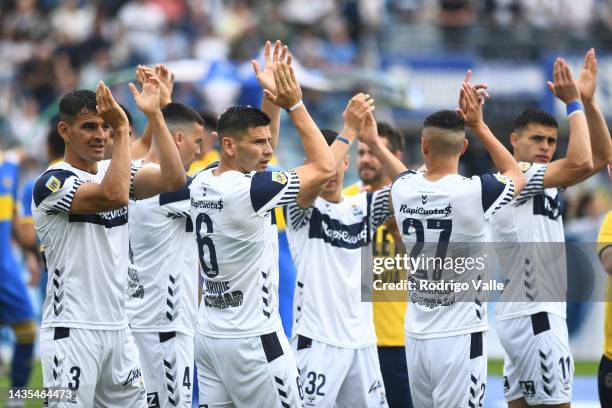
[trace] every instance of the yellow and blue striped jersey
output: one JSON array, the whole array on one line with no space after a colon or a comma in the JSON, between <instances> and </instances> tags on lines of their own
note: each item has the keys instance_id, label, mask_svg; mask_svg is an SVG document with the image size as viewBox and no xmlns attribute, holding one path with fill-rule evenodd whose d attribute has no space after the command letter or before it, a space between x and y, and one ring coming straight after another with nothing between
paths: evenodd
<instances>
[{"instance_id":1,"label":"yellow and blue striped jersey","mask_svg":"<svg viewBox=\"0 0 612 408\"><path fill-rule=\"evenodd\" d=\"M13 268L15 262L13 258L11 242L12 232L12 221L15 207L17 200L18 169L17 158L0 153L0 240L1 244L0 253L0 267L3 272L8 268Z\"/></svg>"},{"instance_id":2,"label":"yellow and blue striped jersey","mask_svg":"<svg viewBox=\"0 0 612 408\"><path fill-rule=\"evenodd\" d=\"M605 309L604 344L604 354L608 359L612 359L612 275L607 277L605 300L606 298ZM606 216L600 229L598 239L598 249L599 255L606 248L612 245L612 211L609 211Z\"/></svg>"}]
</instances>

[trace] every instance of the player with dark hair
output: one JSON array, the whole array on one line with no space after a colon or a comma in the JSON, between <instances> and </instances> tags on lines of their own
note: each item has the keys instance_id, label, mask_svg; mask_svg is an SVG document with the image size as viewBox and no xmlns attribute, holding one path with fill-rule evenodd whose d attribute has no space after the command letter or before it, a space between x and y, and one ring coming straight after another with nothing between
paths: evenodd
<instances>
[{"instance_id":1,"label":"player with dark hair","mask_svg":"<svg viewBox=\"0 0 612 408\"><path fill-rule=\"evenodd\" d=\"M390 408L413 408L411 402L404 344L404 326L406 307L405 294L400 291L374 290L372 296L374 323L377 339L379 360L388 403ZM354 195L362 191L375 192L391 184L392 180L378 159L369 149L365 143L358 143L357 165L360 181L346 188L343 194ZM373 251L375 256L395 257L396 251L402 251L401 238L393 217L378 227L372 240L373 244ZM378 136L393 155L401 161L404 148L404 136L401 131L386 122L377 121ZM403 270L389 268L376 277L384 283L401 283L406 276Z\"/></svg>"},{"instance_id":2,"label":"player with dark hair","mask_svg":"<svg viewBox=\"0 0 612 408\"><path fill-rule=\"evenodd\" d=\"M128 324L125 307L125 297L128 267L128 240L127 209L128 197L141 199L179 188L185 184L185 171L171 136L164 123L159 104L159 82L152 73L147 73L141 94L132 83L130 88L137 104L147 117L160 153L160 168L130 166L129 126L126 115L113 98L107 86L100 82L96 91L72 90L60 100L60 120L58 130L66 145L63 161L52 166L39 177L34 186L33 199L33 212L37 233L45 250L49 279L41 329L41 357L43 368L43 386L52 388L66 387L75 392L68 399L78 407L115 406L147 407L138 353ZM114 131L114 147L111 161L103 161L110 128ZM57 406L58 402L49 400L49 406Z\"/></svg>"},{"instance_id":3,"label":"player with dark hair","mask_svg":"<svg viewBox=\"0 0 612 408\"><path fill-rule=\"evenodd\" d=\"M194 357L194 339L198 300L198 278L197 249L193 234L193 226L189 217L189 180L181 190L162 193L154 197L129 202L130 264L128 280L127 314L136 345L142 358L141 362L149 406L169 407L174 406L191 407ZM200 154L200 146L204 131L204 122L197 112L185 105L178 103L169 103L162 108L163 118L177 146L185 171ZM159 167L159 150L154 143L141 165Z\"/></svg>"},{"instance_id":4,"label":"player with dark hair","mask_svg":"<svg viewBox=\"0 0 612 408\"><path fill-rule=\"evenodd\" d=\"M297 272L297 284L294 303L292 345L296 354L307 407L388 407L378 358L371 302L361 302L361 250L369 246L374 232L389 216L389 186L374 192L362 192L352 196L342 197L344 174L349 164L348 150L360 132L376 131L376 123L372 115L373 99L361 93L351 98L344 112L344 127L340 133L327 129L321 130L336 159L336 176L326 184L320 194L310 206L302 207L296 203L286 205L287 235Z\"/></svg>"},{"instance_id":5,"label":"player with dark hair","mask_svg":"<svg viewBox=\"0 0 612 408\"><path fill-rule=\"evenodd\" d=\"M605 120L595 101L597 62L592 48L586 55L584 66L577 81L573 80L570 70L564 60L557 58L554 68L554 82L548 82L549 88L567 107L570 134L566 157L552 161L557 146L558 124L552 115L538 110L528 109L515 120L515 128L510 137L515 159L519 161L526 178L526 187L512 205L505 208L493 217L491 224L493 242L511 243L500 255L507 282L502 299L496 306L497 329L506 354L504 364L504 392L510 408L541 406L570 407L574 369L566 321L566 307L567 271L564 245L565 239L562 221L559 194L560 189L577 183L599 171L612 159L612 144Z\"/></svg>"},{"instance_id":6,"label":"player with dark hair","mask_svg":"<svg viewBox=\"0 0 612 408\"><path fill-rule=\"evenodd\" d=\"M524 180L521 170L510 154L491 132L483 121L482 108L476 91L469 83L463 82L458 111L447 110L436 112L425 119L421 139L421 147L427 172L409 171L397 178L392 187L391 194L396 218L406 250L412 259L440 258L446 263L446 251L450 244L469 242L475 249L469 256L478 259L478 242L486 242L485 224L494 212L511 201L514 195L522 190ZM446 290L429 290L427 283L457 281L469 283L481 281L483 277L474 270L461 271L452 267L448 269L432 266L428 263L416 268L408 266L409 280L413 285L409 293L410 304L406 313L406 355L413 406L435 408L482 405L487 378L486 333L488 326L485 298L479 292L467 291L462 295ZM487 174L466 179L458 174L459 159L468 145L464 126L471 128L487 150L501 175Z\"/></svg>"},{"instance_id":7,"label":"player with dark hair","mask_svg":"<svg viewBox=\"0 0 612 408\"><path fill-rule=\"evenodd\" d=\"M291 67L285 62L273 63L274 90L264 89L265 95L272 103L287 110L302 140L308 164L289 171L265 172L276 144L270 129L270 118L259 109L248 107L231 107L219 117L217 128L221 146L221 159L218 166L198 172L191 184L191 217L196 235L200 263L204 277L204 296L199 310L196 334L196 361L200 394L199 403L208 406L302 407L302 394L295 359L282 328L278 307L278 256L277 231L273 215L274 208L296 200L302 206L308 206L316 197L325 183L333 177L335 167L333 157L319 130L302 103L302 93Z\"/></svg>"}]
</instances>

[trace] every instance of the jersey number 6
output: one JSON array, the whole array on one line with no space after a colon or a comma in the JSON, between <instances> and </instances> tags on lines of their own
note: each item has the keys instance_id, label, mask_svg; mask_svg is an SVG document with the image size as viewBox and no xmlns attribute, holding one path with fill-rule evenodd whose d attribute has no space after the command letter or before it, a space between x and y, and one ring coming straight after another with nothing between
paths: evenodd
<instances>
[{"instance_id":1,"label":"jersey number 6","mask_svg":"<svg viewBox=\"0 0 612 408\"><path fill-rule=\"evenodd\" d=\"M210 278L213 278L217 276L219 272L214 244L211 238L207 236L202 236L201 230L203 222L206 227L205 233L209 234L213 233L213 226L211 218L206 213L199 213L196 218L196 235L200 264L205 275ZM205 248L208 248L208 253L209 263L207 264L205 257Z\"/></svg>"}]
</instances>

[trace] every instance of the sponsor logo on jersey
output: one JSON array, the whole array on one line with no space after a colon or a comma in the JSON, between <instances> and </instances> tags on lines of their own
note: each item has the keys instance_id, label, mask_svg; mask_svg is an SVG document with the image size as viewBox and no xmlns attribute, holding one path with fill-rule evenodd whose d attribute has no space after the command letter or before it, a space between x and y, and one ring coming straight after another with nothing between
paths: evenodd
<instances>
[{"instance_id":1,"label":"sponsor logo on jersey","mask_svg":"<svg viewBox=\"0 0 612 408\"><path fill-rule=\"evenodd\" d=\"M364 217L360 222L354 224L346 225L335 219L332 219L329 215L321 213L317 208L313 208L309 228L309 238L319 238L335 247L351 249L361 248L366 245L368 236L367 231L367 224Z\"/></svg>"},{"instance_id":2,"label":"sponsor logo on jersey","mask_svg":"<svg viewBox=\"0 0 612 408\"><path fill-rule=\"evenodd\" d=\"M271 175L272 180L282 185L285 185L287 182L287 177L285 173L281 172L272 172Z\"/></svg>"},{"instance_id":3,"label":"sponsor logo on jersey","mask_svg":"<svg viewBox=\"0 0 612 408\"><path fill-rule=\"evenodd\" d=\"M127 224L128 214L128 207L124 207L119 209L93 214L69 214L69 223L76 223L80 222L101 225L107 228L111 228L121 226Z\"/></svg>"},{"instance_id":4,"label":"sponsor logo on jersey","mask_svg":"<svg viewBox=\"0 0 612 408\"><path fill-rule=\"evenodd\" d=\"M224 205L222 200L220 199L216 201L206 200L196 200L193 198L191 198L191 206L195 208L196 209L207 209L218 210L219 212L223 209Z\"/></svg>"},{"instance_id":5,"label":"sponsor logo on jersey","mask_svg":"<svg viewBox=\"0 0 612 408\"><path fill-rule=\"evenodd\" d=\"M535 395L535 386L534 381L519 381L520 387L524 395Z\"/></svg>"},{"instance_id":6,"label":"sponsor logo on jersey","mask_svg":"<svg viewBox=\"0 0 612 408\"><path fill-rule=\"evenodd\" d=\"M427 203L427 197L428 199L427 195L422 195L421 197L421 201L423 205Z\"/></svg>"},{"instance_id":7,"label":"sponsor logo on jersey","mask_svg":"<svg viewBox=\"0 0 612 408\"><path fill-rule=\"evenodd\" d=\"M554 199L545 193L541 193L533 197L533 214L547 216L549 219L554 220L558 219L561 214L561 206L558 194Z\"/></svg>"},{"instance_id":8,"label":"sponsor logo on jersey","mask_svg":"<svg viewBox=\"0 0 612 408\"><path fill-rule=\"evenodd\" d=\"M61 186L61 181L56 178L57 177L51 176L45 185L51 192L55 192L59 190Z\"/></svg>"},{"instance_id":9,"label":"sponsor logo on jersey","mask_svg":"<svg viewBox=\"0 0 612 408\"><path fill-rule=\"evenodd\" d=\"M400 207L399 212L411 215L440 215L447 216L452 213L452 207L450 202L447 207L443 208L439 208L427 209L423 207L415 207L417 208L410 207L406 204L402 204Z\"/></svg>"}]
</instances>

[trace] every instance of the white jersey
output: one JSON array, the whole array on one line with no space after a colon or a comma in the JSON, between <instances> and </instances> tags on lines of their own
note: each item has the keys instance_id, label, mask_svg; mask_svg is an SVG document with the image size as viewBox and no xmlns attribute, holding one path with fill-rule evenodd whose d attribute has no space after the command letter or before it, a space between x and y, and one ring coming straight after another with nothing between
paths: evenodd
<instances>
[{"instance_id":1,"label":"white jersey","mask_svg":"<svg viewBox=\"0 0 612 408\"><path fill-rule=\"evenodd\" d=\"M74 167L63 161L52 166L36 180L33 191L33 214L37 233L45 252L48 272L48 283L41 327L63 327L105 330L118 330L127 326L125 306L125 289L127 277L128 249L128 211L126 207L94 214L70 214L71 203L77 188L85 182L101 183L111 161L100 161L97 167L97 173L92 174ZM132 164L132 177L138 169Z\"/></svg>"},{"instance_id":2,"label":"white jersey","mask_svg":"<svg viewBox=\"0 0 612 408\"><path fill-rule=\"evenodd\" d=\"M486 272L486 256L478 243L486 242L485 222L494 212L511 201L514 190L512 181L506 177L487 174L482 176L466 178L456 174L446 176L436 181L428 181L421 172L409 171L398 177L392 187L392 197L395 216L408 254L417 262L430 264L428 260L443 259L445 270L409 268L409 282L415 287L409 287L409 305L406 315L405 336L422 339L452 336L487 330L486 293L475 287L484 278L480 272ZM470 290L461 292L447 287L430 289L422 284L445 282L468 283ZM446 266L449 260L453 262L466 259L466 255L474 259L469 267L466 260L463 272L459 268L459 263Z\"/></svg>"},{"instance_id":3,"label":"white jersey","mask_svg":"<svg viewBox=\"0 0 612 408\"><path fill-rule=\"evenodd\" d=\"M194 238L193 225L189 216L190 206L188 184L192 181L189 177L188 183L183 189L173 192L168 192L143 200L129 202L130 259L133 265L128 272L128 290L127 311L131 329L135 332L161 332L176 331L193 336L195 331L198 303L198 259L196 242Z\"/></svg>"},{"instance_id":4,"label":"white jersey","mask_svg":"<svg viewBox=\"0 0 612 408\"><path fill-rule=\"evenodd\" d=\"M365 192L345 198L340 203L332 203L318 197L309 209L301 209L295 202L286 206L287 237L297 272L297 286L294 298L294 312L293 337L300 335L338 347L359 348L377 344L373 320L372 302L361 302L361 248L369 245L373 231L389 217L389 186L373 193Z\"/></svg>"},{"instance_id":5,"label":"white jersey","mask_svg":"<svg viewBox=\"0 0 612 408\"><path fill-rule=\"evenodd\" d=\"M197 333L212 337L239 338L257 336L283 330L278 309L278 236L273 209L287 204L295 200L299 191L299 178L295 172L253 172L246 174L235 171L227 171L217 176L213 175L213 169L206 169L196 175L190 186L191 206L191 217L195 230L198 248L198 255L203 273L203 295L198 314Z\"/></svg>"},{"instance_id":6,"label":"white jersey","mask_svg":"<svg viewBox=\"0 0 612 408\"><path fill-rule=\"evenodd\" d=\"M559 190L555 188L544 189L543 180L548 164L521 163L526 179L526 186L511 204L497 213L490 221L490 226L492 241L501 243L502 253L498 253L506 281L504 293L496 307L496 319L501 320L530 315L539 312L549 312L565 318L566 314L566 305L563 301L567 287L567 269L564 245L560 244L537 244L541 243L565 243L562 217L560 211Z\"/></svg>"}]
</instances>

